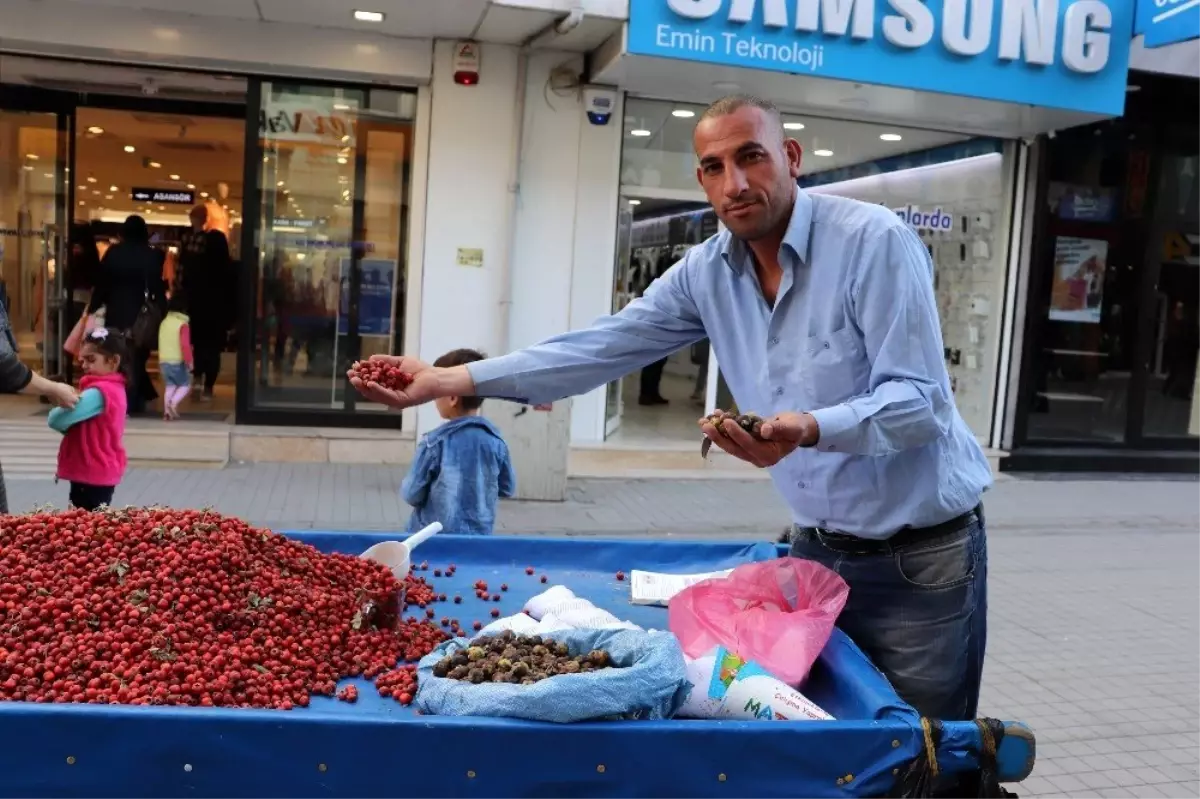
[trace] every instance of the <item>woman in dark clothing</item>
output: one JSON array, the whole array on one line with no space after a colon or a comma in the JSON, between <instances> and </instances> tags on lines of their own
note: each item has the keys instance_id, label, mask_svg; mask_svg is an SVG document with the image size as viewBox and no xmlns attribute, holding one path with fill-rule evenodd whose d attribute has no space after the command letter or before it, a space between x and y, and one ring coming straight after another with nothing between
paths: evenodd
<instances>
[{"instance_id":1,"label":"woman in dark clothing","mask_svg":"<svg viewBox=\"0 0 1200 799\"><path fill-rule=\"evenodd\" d=\"M231 280L231 255L225 234L218 230L205 230L208 212L204 205L197 205L189 215L194 229L183 237L180 258L182 273L181 283L188 300L188 316L194 355L194 374L197 381L202 381L201 401L211 400L220 368L221 354L225 346L235 304L235 289Z\"/></svg>"},{"instance_id":2,"label":"woman in dark clothing","mask_svg":"<svg viewBox=\"0 0 1200 799\"><path fill-rule=\"evenodd\" d=\"M92 227L86 223L76 223L71 226L70 241L71 247L65 279L68 301L66 307L65 329L70 332L78 321L90 301L90 295L96 284L100 267L100 257Z\"/></svg>"},{"instance_id":3,"label":"woman in dark clothing","mask_svg":"<svg viewBox=\"0 0 1200 799\"><path fill-rule=\"evenodd\" d=\"M163 279L164 253L150 246L148 229L142 216L132 215L122 225L121 240L107 250L101 263L89 308L91 312L105 306L104 324L111 329L127 332L134 326L146 299L161 307L165 306L166 285ZM132 415L144 412L148 403L157 399L158 393L146 370L150 352L149 348L136 348L133 353L132 374L127 388L128 412Z\"/></svg>"},{"instance_id":4,"label":"woman in dark clothing","mask_svg":"<svg viewBox=\"0 0 1200 799\"><path fill-rule=\"evenodd\" d=\"M33 372L19 360L16 351L16 342L11 329L4 303L0 302L0 393L14 393L37 394L47 397L56 406L71 408L75 406L77 399L76 391L69 384L53 382ZM0 470L0 514L7 514L9 511L2 470Z\"/></svg>"}]
</instances>

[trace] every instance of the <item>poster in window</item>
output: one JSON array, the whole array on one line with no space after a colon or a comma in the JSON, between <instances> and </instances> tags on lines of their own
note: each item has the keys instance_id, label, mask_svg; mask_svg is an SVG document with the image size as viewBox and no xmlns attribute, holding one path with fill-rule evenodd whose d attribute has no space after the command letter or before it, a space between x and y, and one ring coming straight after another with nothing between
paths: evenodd
<instances>
[{"instance_id":1,"label":"poster in window","mask_svg":"<svg viewBox=\"0 0 1200 799\"><path fill-rule=\"evenodd\" d=\"M1055 321L1098 324L1101 320L1102 304L1108 245L1107 241L1072 237L1056 237L1055 258L1049 318Z\"/></svg>"}]
</instances>

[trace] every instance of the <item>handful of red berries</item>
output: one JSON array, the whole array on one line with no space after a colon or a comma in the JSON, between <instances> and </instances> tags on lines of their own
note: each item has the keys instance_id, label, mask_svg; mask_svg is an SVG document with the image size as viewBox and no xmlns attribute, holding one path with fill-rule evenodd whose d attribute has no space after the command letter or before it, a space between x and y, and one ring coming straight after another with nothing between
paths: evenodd
<instances>
[{"instance_id":1,"label":"handful of red berries","mask_svg":"<svg viewBox=\"0 0 1200 799\"><path fill-rule=\"evenodd\" d=\"M402 371L398 368L381 361L356 361L351 368L351 376L359 378L363 383L372 382L390 390L402 390L411 384L414 379L413 375Z\"/></svg>"}]
</instances>

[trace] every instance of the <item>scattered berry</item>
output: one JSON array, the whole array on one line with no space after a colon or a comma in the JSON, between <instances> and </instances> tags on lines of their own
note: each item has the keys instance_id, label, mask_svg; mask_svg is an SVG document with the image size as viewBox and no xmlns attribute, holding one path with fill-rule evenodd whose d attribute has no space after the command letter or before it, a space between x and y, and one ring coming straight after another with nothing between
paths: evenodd
<instances>
[{"instance_id":1,"label":"scattered berry","mask_svg":"<svg viewBox=\"0 0 1200 799\"><path fill-rule=\"evenodd\" d=\"M462 599L461 595L456 595L453 600L455 604L460 604L462 603Z\"/></svg>"},{"instance_id":2,"label":"scattered berry","mask_svg":"<svg viewBox=\"0 0 1200 799\"><path fill-rule=\"evenodd\" d=\"M491 597L493 602L497 602L497 603L501 601L501 597L499 594L495 594Z\"/></svg>"},{"instance_id":3,"label":"scattered berry","mask_svg":"<svg viewBox=\"0 0 1200 799\"><path fill-rule=\"evenodd\" d=\"M544 584L548 582L548 578L545 574L540 577L540 581L543 585Z\"/></svg>"},{"instance_id":4,"label":"scattered berry","mask_svg":"<svg viewBox=\"0 0 1200 799\"><path fill-rule=\"evenodd\" d=\"M525 571L527 575L532 575L535 573L535 569L531 566L527 567L526 567Z\"/></svg>"},{"instance_id":5,"label":"scattered berry","mask_svg":"<svg viewBox=\"0 0 1200 799\"><path fill-rule=\"evenodd\" d=\"M481 622L477 621L473 623L473 629L477 631L481 630L483 626Z\"/></svg>"},{"instance_id":6,"label":"scattered berry","mask_svg":"<svg viewBox=\"0 0 1200 799\"><path fill-rule=\"evenodd\" d=\"M508 588L507 584L502 584L501 587L501 591L503 592L507 592Z\"/></svg>"},{"instance_id":7,"label":"scattered berry","mask_svg":"<svg viewBox=\"0 0 1200 799\"><path fill-rule=\"evenodd\" d=\"M347 685L337 693L336 698L345 702L352 703L356 702L358 697L358 690L356 686L352 685Z\"/></svg>"},{"instance_id":8,"label":"scattered berry","mask_svg":"<svg viewBox=\"0 0 1200 799\"><path fill-rule=\"evenodd\" d=\"M625 575L623 571L618 571L615 576L617 581L625 581Z\"/></svg>"},{"instance_id":9,"label":"scattered berry","mask_svg":"<svg viewBox=\"0 0 1200 799\"><path fill-rule=\"evenodd\" d=\"M497 608L493 608L491 611L491 616L494 618L499 618L500 616L500 610Z\"/></svg>"},{"instance_id":10,"label":"scattered berry","mask_svg":"<svg viewBox=\"0 0 1200 799\"><path fill-rule=\"evenodd\" d=\"M434 576L437 577L441 577L442 575L442 570L440 569L435 569L434 572Z\"/></svg>"}]
</instances>

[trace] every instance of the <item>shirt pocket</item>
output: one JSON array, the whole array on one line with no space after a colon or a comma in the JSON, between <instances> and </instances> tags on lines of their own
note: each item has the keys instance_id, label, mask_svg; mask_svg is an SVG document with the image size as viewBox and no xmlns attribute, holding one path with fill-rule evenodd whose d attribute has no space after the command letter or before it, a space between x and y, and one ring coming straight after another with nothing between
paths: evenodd
<instances>
[{"instance_id":1,"label":"shirt pocket","mask_svg":"<svg viewBox=\"0 0 1200 799\"><path fill-rule=\"evenodd\" d=\"M848 326L832 332L810 337L804 341L801 360L802 379L807 395L812 401L815 408L829 407L846 401L866 391L867 366L862 345L856 333Z\"/></svg>"}]
</instances>

